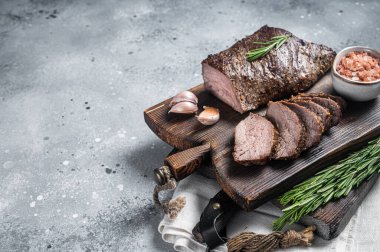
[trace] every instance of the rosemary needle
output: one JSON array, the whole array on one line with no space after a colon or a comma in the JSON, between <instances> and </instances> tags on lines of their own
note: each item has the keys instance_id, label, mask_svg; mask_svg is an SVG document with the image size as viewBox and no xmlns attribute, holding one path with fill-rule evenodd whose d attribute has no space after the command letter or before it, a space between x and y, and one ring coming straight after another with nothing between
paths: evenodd
<instances>
[{"instance_id":1,"label":"rosemary needle","mask_svg":"<svg viewBox=\"0 0 380 252\"><path fill-rule=\"evenodd\" d=\"M248 61L253 61L264 56L268 53L274 48L278 49L289 38L289 35L279 35L281 36L276 36L272 37L270 41L264 42L253 42L253 44L263 45L263 47L253 49L247 52L246 57Z\"/></svg>"},{"instance_id":2,"label":"rosemary needle","mask_svg":"<svg viewBox=\"0 0 380 252\"><path fill-rule=\"evenodd\" d=\"M334 199L346 196L350 193L352 189L359 186L362 182L371 178L376 173L380 173L380 137L368 143L366 147L350 155L336 164L329 167L310 178L302 183L297 185L292 189L279 197L280 204L287 207L282 210L284 214L273 223L274 230L281 230L287 223L291 224L298 221L304 216L314 211L319 207Z\"/></svg>"}]
</instances>

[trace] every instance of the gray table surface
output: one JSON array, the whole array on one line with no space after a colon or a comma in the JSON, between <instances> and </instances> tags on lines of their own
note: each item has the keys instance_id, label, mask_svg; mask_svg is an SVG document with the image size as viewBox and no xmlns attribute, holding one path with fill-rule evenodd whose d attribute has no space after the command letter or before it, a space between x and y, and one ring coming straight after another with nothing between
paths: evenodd
<instances>
[{"instance_id":1,"label":"gray table surface","mask_svg":"<svg viewBox=\"0 0 380 252\"><path fill-rule=\"evenodd\" d=\"M19 1L0 1L0 251L171 251L171 246L162 242L156 228L163 215L151 203L152 181L152 168L159 166L171 147L158 139L143 122L143 110L180 91L202 82L200 63L207 55L225 49L238 39L253 32L265 24L284 28L305 39L326 44L337 50L350 45L365 45L380 48L380 5L378 1L247 1L119 1L73 1L43 0Z\"/></svg>"}]
</instances>

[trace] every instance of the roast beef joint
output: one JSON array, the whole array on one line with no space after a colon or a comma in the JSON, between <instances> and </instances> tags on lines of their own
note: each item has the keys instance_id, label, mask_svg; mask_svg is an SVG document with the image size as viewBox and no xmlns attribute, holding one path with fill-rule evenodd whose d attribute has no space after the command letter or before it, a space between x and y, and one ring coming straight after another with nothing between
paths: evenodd
<instances>
[{"instance_id":1,"label":"roast beef joint","mask_svg":"<svg viewBox=\"0 0 380 252\"><path fill-rule=\"evenodd\" d=\"M277 100L304 91L309 88L330 69L336 54L332 49L326 46L305 41L295 36L289 32L283 29L264 26L253 34L235 43L232 47L219 53L208 56L202 63L202 69L205 86L211 93L237 111L241 113L255 109L261 105L265 105L270 101ZM273 49L269 53L262 57L253 61L247 61L246 56L247 52L253 49L260 47L260 45L253 42L265 42L270 40L271 38L280 35L285 35L289 36L285 43L277 49Z\"/></svg>"}]
</instances>

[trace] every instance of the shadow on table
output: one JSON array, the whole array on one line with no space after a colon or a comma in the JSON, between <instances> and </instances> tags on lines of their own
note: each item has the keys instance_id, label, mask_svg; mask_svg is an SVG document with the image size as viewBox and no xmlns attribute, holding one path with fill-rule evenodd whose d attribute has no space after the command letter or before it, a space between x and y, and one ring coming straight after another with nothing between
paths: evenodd
<instances>
[{"instance_id":1,"label":"shadow on table","mask_svg":"<svg viewBox=\"0 0 380 252\"><path fill-rule=\"evenodd\" d=\"M122 165L128 168L129 176L135 177L137 179L142 180L142 187L145 187L143 191L151 191L152 193L155 185L153 178L153 169L161 166L165 157L167 156L172 149L172 147L158 139L135 148L126 155ZM169 251L173 249L171 244L168 244L163 241L157 229L160 222L164 216L163 212L154 206L151 197L147 198L142 199L146 204L143 206L135 207L135 208L128 218L132 220L128 225L135 227L140 227L144 226L145 230L151 230L153 237L151 243L155 245L155 251Z\"/></svg>"},{"instance_id":2,"label":"shadow on table","mask_svg":"<svg viewBox=\"0 0 380 252\"><path fill-rule=\"evenodd\" d=\"M163 165L164 158L167 156L172 149L172 147L158 139L148 144L142 145L136 148L129 152L125 159L124 164L130 171L132 170L133 175L139 176L143 176L145 181L153 182L153 169L154 169Z\"/></svg>"}]
</instances>

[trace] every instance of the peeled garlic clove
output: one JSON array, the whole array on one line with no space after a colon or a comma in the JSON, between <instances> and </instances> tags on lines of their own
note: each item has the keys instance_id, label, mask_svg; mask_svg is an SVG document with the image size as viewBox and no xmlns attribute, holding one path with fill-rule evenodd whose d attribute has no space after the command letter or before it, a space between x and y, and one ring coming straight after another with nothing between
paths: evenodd
<instances>
[{"instance_id":1,"label":"peeled garlic clove","mask_svg":"<svg viewBox=\"0 0 380 252\"><path fill-rule=\"evenodd\" d=\"M168 113L174 113L185 114L189 114L196 113L198 110L198 106L192 102L184 101L185 102L180 102L176 104L172 107Z\"/></svg>"},{"instance_id":2,"label":"peeled garlic clove","mask_svg":"<svg viewBox=\"0 0 380 252\"><path fill-rule=\"evenodd\" d=\"M219 109L211 107L204 106L204 111L203 111L197 116L198 121L204 125L212 125L218 122L220 118Z\"/></svg>"},{"instance_id":3,"label":"peeled garlic clove","mask_svg":"<svg viewBox=\"0 0 380 252\"><path fill-rule=\"evenodd\" d=\"M196 96L192 92L188 91L182 91L172 98L172 100L169 105L171 107L181 102L191 102L195 104L199 103L198 102L198 100Z\"/></svg>"}]
</instances>

